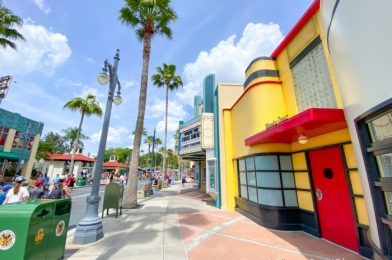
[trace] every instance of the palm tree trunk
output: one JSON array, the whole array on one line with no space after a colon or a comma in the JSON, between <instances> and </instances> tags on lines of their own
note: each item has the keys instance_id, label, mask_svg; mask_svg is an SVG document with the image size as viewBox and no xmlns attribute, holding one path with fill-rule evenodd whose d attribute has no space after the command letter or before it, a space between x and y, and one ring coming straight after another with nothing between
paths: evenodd
<instances>
[{"instance_id":1,"label":"palm tree trunk","mask_svg":"<svg viewBox=\"0 0 392 260\"><path fill-rule=\"evenodd\" d=\"M152 35L149 33L145 33L143 40L143 66L142 70L140 91L139 98L139 102L138 113L135 132L135 136L133 144L133 149L131 162L130 169L130 176L125 193L124 197L123 206L125 208L135 208L137 205L137 178L139 158L140 149L143 130L145 110L146 105L148 77L148 70L151 51L151 43Z\"/></svg>"},{"instance_id":2,"label":"palm tree trunk","mask_svg":"<svg viewBox=\"0 0 392 260\"><path fill-rule=\"evenodd\" d=\"M75 157L76 149L79 143L79 139L82 125L83 124L84 116L85 113L83 111L81 114L81 119L79 125L77 134L75 144L74 142L73 149L71 158L70 171L69 169L69 174L73 174L74 166L74 161Z\"/></svg>"},{"instance_id":3,"label":"palm tree trunk","mask_svg":"<svg viewBox=\"0 0 392 260\"><path fill-rule=\"evenodd\" d=\"M168 99L169 89L167 85L166 87L166 101L165 118L165 129L164 146L164 151L163 164L162 173L165 174L166 166L167 144L167 134L168 116Z\"/></svg>"},{"instance_id":4,"label":"palm tree trunk","mask_svg":"<svg viewBox=\"0 0 392 260\"><path fill-rule=\"evenodd\" d=\"M158 155L157 157L158 150L158 146L159 146L157 143L155 151L153 152L155 152L154 163L154 167L156 167L157 159Z\"/></svg>"}]
</instances>

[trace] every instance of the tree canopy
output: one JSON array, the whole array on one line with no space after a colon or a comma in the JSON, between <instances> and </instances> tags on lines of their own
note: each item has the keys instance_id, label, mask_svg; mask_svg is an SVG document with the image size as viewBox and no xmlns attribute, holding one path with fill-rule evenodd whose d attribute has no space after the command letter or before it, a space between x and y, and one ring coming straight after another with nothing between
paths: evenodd
<instances>
[{"instance_id":1,"label":"tree canopy","mask_svg":"<svg viewBox=\"0 0 392 260\"><path fill-rule=\"evenodd\" d=\"M16 26L22 26L23 22L21 18L17 16L10 10L1 5L1 2L0 4L0 44L3 48L10 47L16 50L17 46L15 42L13 41L18 40L25 40L22 34L15 29Z\"/></svg>"}]
</instances>

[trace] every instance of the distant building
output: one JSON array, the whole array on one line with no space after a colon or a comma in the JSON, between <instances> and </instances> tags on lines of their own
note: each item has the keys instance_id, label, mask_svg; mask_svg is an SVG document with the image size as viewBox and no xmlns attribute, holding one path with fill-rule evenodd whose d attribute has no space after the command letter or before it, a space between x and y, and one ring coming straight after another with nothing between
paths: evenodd
<instances>
[{"instance_id":1,"label":"distant building","mask_svg":"<svg viewBox=\"0 0 392 260\"><path fill-rule=\"evenodd\" d=\"M72 152L68 154L50 154L44 165L43 169L43 173L47 173L51 180L58 174L60 175L68 174L72 156ZM82 154L82 147L77 147L77 150L75 154L74 163L74 167L73 174L78 178L81 172L88 174L88 173L92 174L95 161L93 158L86 156Z\"/></svg>"},{"instance_id":2,"label":"distant building","mask_svg":"<svg viewBox=\"0 0 392 260\"><path fill-rule=\"evenodd\" d=\"M126 164L118 162L118 157L113 155L111 157L110 155L110 160L108 162L104 162L103 165L103 171L106 172L112 172L116 174L120 173L121 174L125 173L126 168L127 168Z\"/></svg>"},{"instance_id":3,"label":"distant building","mask_svg":"<svg viewBox=\"0 0 392 260\"><path fill-rule=\"evenodd\" d=\"M0 108L0 179L3 179L3 174L8 173L14 175L19 161L21 166L21 175L25 175L26 179L30 179L31 174L35 160L37 150L44 124L22 116L20 114L11 112Z\"/></svg>"}]
</instances>

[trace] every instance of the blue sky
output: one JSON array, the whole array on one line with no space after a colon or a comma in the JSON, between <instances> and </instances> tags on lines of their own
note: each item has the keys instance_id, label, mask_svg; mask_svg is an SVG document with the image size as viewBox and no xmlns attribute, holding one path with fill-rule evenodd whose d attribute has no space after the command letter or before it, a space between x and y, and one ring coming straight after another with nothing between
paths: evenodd
<instances>
[{"instance_id":1,"label":"blue sky","mask_svg":"<svg viewBox=\"0 0 392 260\"><path fill-rule=\"evenodd\" d=\"M108 87L97 85L96 75L101 69L104 59L108 58L111 63L116 49L120 48L120 59L118 76L122 84L123 103L119 106L113 106L107 147L131 147L133 142L131 133L135 126L137 112L142 60L142 44L137 41L133 29L122 24L118 21L119 10L124 4L124 0L85 0L81 1L71 0L2 0L3 4L24 20L24 25L20 30L26 38L26 42L18 42L18 52L8 49L0 49L0 75L12 75L15 80L0 107L44 123L44 134L50 131L61 133L62 129L77 126L80 118L80 114L62 109L63 105L73 97L84 96L90 92L97 96L103 107L106 102ZM174 142L172 137L179 120L191 120L193 96L201 93L201 82L206 74L215 73L219 82L243 83L245 67L256 57L269 55L311 4L313 0L208 0L172 0L172 6L178 14L178 20L171 25L174 39L170 40L159 36L153 40L149 76L156 72L156 68L164 63L176 65L178 74L183 78L184 87L169 96L169 148L173 148ZM157 134L163 141L164 129L164 90L149 84L145 124L148 133L152 135L155 126ZM90 117L85 120L82 131L92 138L85 142L85 153L97 154L102 118Z\"/></svg>"}]
</instances>

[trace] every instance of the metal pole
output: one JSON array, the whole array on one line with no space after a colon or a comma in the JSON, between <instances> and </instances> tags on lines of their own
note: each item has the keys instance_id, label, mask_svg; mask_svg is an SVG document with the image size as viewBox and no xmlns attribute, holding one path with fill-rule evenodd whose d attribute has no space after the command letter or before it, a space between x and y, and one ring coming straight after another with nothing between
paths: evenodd
<instances>
[{"instance_id":1,"label":"metal pole","mask_svg":"<svg viewBox=\"0 0 392 260\"><path fill-rule=\"evenodd\" d=\"M93 183L90 196L86 198L87 204L84 218L77 225L74 239L74 243L79 244L86 244L98 241L100 239L104 236L103 231L102 221L98 214L98 207L100 199L99 193L100 180L102 171L102 167L107 138L114 92L118 81L117 78L117 68L119 60L119 49L114 58L114 65L112 66L106 62L109 68L110 83L108 96L104 118L99 148L96 163L94 169Z\"/></svg>"},{"instance_id":2,"label":"metal pole","mask_svg":"<svg viewBox=\"0 0 392 260\"><path fill-rule=\"evenodd\" d=\"M150 165L150 169L149 182L149 192L151 196L153 194L152 185L152 181L153 167L154 157L155 141L156 129L154 129L153 141L152 150L152 157Z\"/></svg>"}]
</instances>

